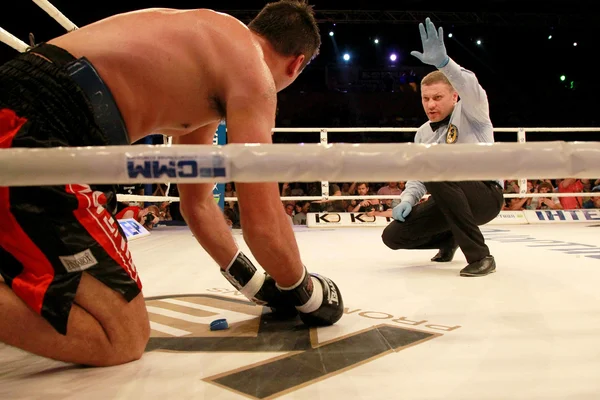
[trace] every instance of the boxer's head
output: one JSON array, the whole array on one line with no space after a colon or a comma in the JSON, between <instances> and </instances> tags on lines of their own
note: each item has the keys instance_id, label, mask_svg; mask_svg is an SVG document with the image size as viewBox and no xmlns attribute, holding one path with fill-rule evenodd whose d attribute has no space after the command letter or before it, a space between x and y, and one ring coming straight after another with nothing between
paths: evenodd
<instances>
[{"instance_id":1,"label":"boxer's head","mask_svg":"<svg viewBox=\"0 0 600 400\"><path fill-rule=\"evenodd\" d=\"M425 76L421 82L421 95L423 107L428 118L431 122L438 122L443 120L451 114L458 100L458 94L444 74L439 71L434 71Z\"/></svg>"},{"instance_id":2,"label":"boxer's head","mask_svg":"<svg viewBox=\"0 0 600 400\"><path fill-rule=\"evenodd\" d=\"M310 62L318 55L321 41L318 25L314 17L314 12L311 6L304 0L280 0L280 1L268 3L248 25L249 29L269 42L273 49L284 60L280 64L280 70L276 70L272 67L272 72L278 91L282 90L291 84Z\"/></svg>"}]
</instances>

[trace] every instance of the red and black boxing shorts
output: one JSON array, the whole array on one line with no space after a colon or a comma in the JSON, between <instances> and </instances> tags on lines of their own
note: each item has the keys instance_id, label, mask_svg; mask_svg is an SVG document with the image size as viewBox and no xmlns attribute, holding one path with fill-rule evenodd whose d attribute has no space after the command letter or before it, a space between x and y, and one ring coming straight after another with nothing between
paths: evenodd
<instances>
[{"instance_id":1,"label":"red and black boxing shorts","mask_svg":"<svg viewBox=\"0 0 600 400\"><path fill-rule=\"evenodd\" d=\"M66 334L68 319L82 274L86 272L130 301L140 294L142 286L130 253L124 233L108 208L117 203L114 188L74 184L55 186L0 187L0 274L16 295L51 324L59 333ZM84 146L102 146L110 144L94 120L93 111L82 92L59 65L49 62L38 56L26 53L0 66L0 149Z\"/></svg>"}]
</instances>

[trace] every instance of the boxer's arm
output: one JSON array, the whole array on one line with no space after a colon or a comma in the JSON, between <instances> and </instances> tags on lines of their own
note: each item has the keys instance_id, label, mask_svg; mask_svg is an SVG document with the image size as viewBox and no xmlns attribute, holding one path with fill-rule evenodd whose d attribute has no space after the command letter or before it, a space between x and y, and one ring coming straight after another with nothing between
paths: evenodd
<instances>
[{"instance_id":1,"label":"boxer's arm","mask_svg":"<svg viewBox=\"0 0 600 400\"><path fill-rule=\"evenodd\" d=\"M213 184L185 184L177 183L180 200L180 211L195 238L222 269L227 268L237 251L237 246L226 223L223 213L213 198ZM191 145L204 144L212 144L214 134L218 126L218 122L198 129L186 135L173 138L173 144L187 144Z\"/></svg>"},{"instance_id":2,"label":"boxer's arm","mask_svg":"<svg viewBox=\"0 0 600 400\"><path fill-rule=\"evenodd\" d=\"M277 182L259 183L248 183L236 182L236 189L244 238L256 259L265 270L282 286L293 286L301 276L304 270L293 231L281 202ZM272 131L275 121L277 96L275 87L268 70L262 65L255 67L251 61L230 72L234 80L228 88L224 97L226 107L228 143L250 143L267 144L272 143ZM273 165L274 170L279 166Z\"/></svg>"}]
</instances>

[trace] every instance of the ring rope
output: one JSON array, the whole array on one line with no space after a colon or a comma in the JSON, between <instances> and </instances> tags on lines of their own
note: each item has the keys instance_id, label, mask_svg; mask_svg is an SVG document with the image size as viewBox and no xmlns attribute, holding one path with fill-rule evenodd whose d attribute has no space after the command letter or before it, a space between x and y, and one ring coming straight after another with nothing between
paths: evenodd
<instances>
[{"instance_id":1,"label":"ring rope","mask_svg":"<svg viewBox=\"0 0 600 400\"><path fill-rule=\"evenodd\" d=\"M367 195L365 196L354 195L350 196L281 196L280 201L317 201L328 200L332 201L343 200L390 199L400 199L401 195ZM548 193L527 193L523 194L507 193L502 194L504 198L520 198L575 197L600 197L600 192L581 192L559 193L552 192ZM147 202L151 203L174 202L179 202L181 198L174 196L151 196L139 195L117 194L117 200L123 202ZM224 197L224 202L233 202L238 201L238 197ZM427 194L423 198L429 197Z\"/></svg>"},{"instance_id":2,"label":"ring rope","mask_svg":"<svg viewBox=\"0 0 600 400\"><path fill-rule=\"evenodd\" d=\"M0 149L1 186L60 185L80 182L98 184L160 183L167 180L173 183L258 182L372 181L376 177L377 181L417 180L426 181L454 181L510 179L547 177L584 178L600 176L600 142L542 142L508 143L497 142L493 144L476 143L452 145L401 143L353 144L230 144L221 146L211 145L148 145L97 147L21 148Z\"/></svg>"},{"instance_id":3,"label":"ring rope","mask_svg":"<svg viewBox=\"0 0 600 400\"><path fill-rule=\"evenodd\" d=\"M345 196L335 196L282 196L279 198L283 201L305 201L336 200L370 199L400 199L401 195L373 195L357 196L353 195ZM117 194L117 199L120 201L154 202L171 201L179 201L181 198L174 196L159 196L139 195ZM238 201L238 197L231 197L224 197L224 201Z\"/></svg>"},{"instance_id":4,"label":"ring rope","mask_svg":"<svg viewBox=\"0 0 600 400\"><path fill-rule=\"evenodd\" d=\"M49 1L45 0L33 0L33 2L37 4L42 9L68 31L72 31L78 29L78 27L53 5Z\"/></svg>"},{"instance_id":5,"label":"ring rope","mask_svg":"<svg viewBox=\"0 0 600 400\"><path fill-rule=\"evenodd\" d=\"M329 128L309 127L307 128L275 128L271 130L274 132L294 132L298 133L315 132L320 132L324 131L329 132L414 132L418 130L418 127L350 127L352 128L339 127ZM504 132L502 133L523 131L532 132L600 132L600 128L594 127L554 127L550 128L542 127L523 128L511 127L501 128L493 127L494 132Z\"/></svg>"},{"instance_id":6,"label":"ring rope","mask_svg":"<svg viewBox=\"0 0 600 400\"><path fill-rule=\"evenodd\" d=\"M29 48L28 44L22 41L7 31L0 27L0 41L8 45L14 49L20 52L24 52Z\"/></svg>"},{"instance_id":7,"label":"ring rope","mask_svg":"<svg viewBox=\"0 0 600 400\"><path fill-rule=\"evenodd\" d=\"M367 195L365 196L354 195L350 196L281 196L280 201L309 201L330 200L332 201L343 200L390 199L400 199L401 195ZM503 194L504 198L529 198L552 197L600 197L600 192L581 192L561 193L552 192L548 193L527 193L523 194L507 193ZM179 202L181 198L174 196L151 196L139 195L117 194L117 200L124 202L150 202L154 203L167 202ZM238 197L224 197L224 201L228 202L232 202L238 201ZM425 195L424 198L429 196Z\"/></svg>"}]
</instances>

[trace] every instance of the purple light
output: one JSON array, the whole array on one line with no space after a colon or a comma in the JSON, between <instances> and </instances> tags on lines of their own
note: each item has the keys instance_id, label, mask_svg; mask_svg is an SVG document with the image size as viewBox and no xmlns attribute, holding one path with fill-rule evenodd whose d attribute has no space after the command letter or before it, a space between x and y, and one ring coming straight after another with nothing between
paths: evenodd
<instances>
[{"instance_id":1,"label":"purple light","mask_svg":"<svg viewBox=\"0 0 600 400\"><path fill-rule=\"evenodd\" d=\"M392 61L396 61L397 57L396 54L391 54L390 56L390 60Z\"/></svg>"}]
</instances>

